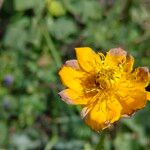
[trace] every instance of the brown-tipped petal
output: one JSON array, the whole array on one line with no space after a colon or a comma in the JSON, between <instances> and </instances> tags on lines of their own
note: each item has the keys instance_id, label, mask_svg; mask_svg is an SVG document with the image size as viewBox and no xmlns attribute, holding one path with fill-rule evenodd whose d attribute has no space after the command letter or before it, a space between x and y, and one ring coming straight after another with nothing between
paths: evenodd
<instances>
[{"instance_id":1,"label":"brown-tipped petal","mask_svg":"<svg viewBox=\"0 0 150 150\"><path fill-rule=\"evenodd\" d=\"M68 104L75 105L86 105L89 100L90 99L85 98L83 94L84 93L73 91L75 90L68 89L66 89L64 90L59 93L57 93L61 96L62 100Z\"/></svg>"},{"instance_id":2,"label":"brown-tipped petal","mask_svg":"<svg viewBox=\"0 0 150 150\"><path fill-rule=\"evenodd\" d=\"M131 72L133 70L134 60L133 56L131 55L127 55L126 57L126 61L124 65L124 71L129 72Z\"/></svg>"},{"instance_id":3,"label":"brown-tipped petal","mask_svg":"<svg viewBox=\"0 0 150 150\"><path fill-rule=\"evenodd\" d=\"M123 114L122 117L125 118L130 118L132 116L125 114Z\"/></svg>"},{"instance_id":4,"label":"brown-tipped petal","mask_svg":"<svg viewBox=\"0 0 150 150\"><path fill-rule=\"evenodd\" d=\"M107 54L105 60L105 64L108 65L117 65L125 63L127 54L127 52L121 48L114 48L110 50Z\"/></svg>"},{"instance_id":5,"label":"brown-tipped petal","mask_svg":"<svg viewBox=\"0 0 150 150\"><path fill-rule=\"evenodd\" d=\"M73 103L69 96L67 95L66 90L64 90L58 93L58 94L61 98L62 100L68 104L73 104Z\"/></svg>"},{"instance_id":6,"label":"brown-tipped petal","mask_svg":"<svg viewBox=\"0 0 150 150\"><path fill-rule=\"evenodd\" d=\"M80 69L78 62L76 59L72 59L74 60L69 60L65 62L65 65L72 68L76 69Z\"/></svg>"},{"instance_id":7,"label":"brown-tipped petal","mask_svg":"<svg viewBox=\"0 0 150 150\"><path fill-rule=\"evenodd\" d=\"M110 52L109 50L108 55L115 56L126 56L127 54L127 52L121 48L119 47L120 48L116 48L110 49Z\"/></svg>"},{"instance_id":8,"label":"brown-tipped petal","mask_svg":"<svg viewBox=\"0 0 150 150\"><path fill-rule=\"evenodd\" d=\"M135 113L135 111L130 114L124 114L120 116L124 118L129 118L133 116Z\"/></svg>"},{"instance_id":9,"label":"brown-tipped petal","mask_svg":"<svg viewBox=\"0 0 150 150\"><path fill-rule=\"evenodd\" d=\"M147 67L139 67L141 68L137 68L134 73L135 73L136 79L136 81L141 83L146 87L149 83L150 79L150 75L149 70Z\"/></svg>"},{"instance_id":10,"label":"brown-tipped petal","mask_svg":"<svg viewBox=\"0 0 150 150\"><path fill-rule=\"evenodd\" d=\"M84 119L91 109L87 107L84 107L81 111L81 118Z\"/></svg>"}]
</instances>

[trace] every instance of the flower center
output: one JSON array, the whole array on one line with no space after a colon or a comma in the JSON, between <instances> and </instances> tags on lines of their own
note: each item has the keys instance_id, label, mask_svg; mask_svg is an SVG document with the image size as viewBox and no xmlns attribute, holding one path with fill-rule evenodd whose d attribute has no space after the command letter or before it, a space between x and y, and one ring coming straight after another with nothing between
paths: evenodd
<instances>
[{"instance_id":1,"label":"flower center","mask_svg":"<svg viewBox=\"0 0 150 150\"><path fill-rule=\"evenodd\" d=\"M107 68L102 68L97 74L96 76L95 83L98 88L103 89L110 89L112 86L116 81L116 80L120 78L119 74L117 73L115 69Z\"/></svg>"}]
</instances>

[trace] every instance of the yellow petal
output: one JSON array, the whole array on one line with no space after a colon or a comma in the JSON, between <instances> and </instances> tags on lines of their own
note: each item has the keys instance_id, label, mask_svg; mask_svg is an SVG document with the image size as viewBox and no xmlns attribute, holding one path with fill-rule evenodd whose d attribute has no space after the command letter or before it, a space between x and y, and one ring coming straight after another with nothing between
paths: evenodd
<instances>
[{"instance_id":1,"label":"yellow petal","mask_svg":"<svg viewBox=\"0 0 150 150\"><path fill-rule=\"evenodd\" d=\"M83 76L83 72L82 72L79 70L74 69L70 67L65 66L59 71L59 75L61 79L63 84L71 89L75 90L76 91L82 90L82 84L81 86Z\"/></svg>"},{"instance_id":2,"label":"yellow petal","mask_svg":"<svg viewBox=\"0 0 150 150\"><path fill-rule=\"evenodd\" d=\"M105 60L105 65L110 65L108 66L113 65L118 66L120 64L124 63L126 60L127 52L120 48L113 48L115 49L111 49L107 54Z\"/></svg>"},{"instance_id":3,"label":"yellow petal","mask_svg":"<svg viewBox=\"0 0 150 150\"><path fill-rule=\"evenodd\" d=\"M128 107L130 104L130 107L133 107L135 109L140 109L144 107L147 101L146 94L144 91L134 91L134 94L133 92L131 96L130 94L130 97L127 101Z\"/></svg>"},{"instance_id":4,"label":"yellow petal","mask_svg":"<svg viewBox=\"0 0 150 150\"><path fill-rule=\"evenodd\" d=\"M147 96L147 100L149 100L150 102L150 92L147 92L146 90Z\"/></svg>"},{"instance_id":5,"label":"yellow petal","mask_svg":"<svg viewBox=\"0 0 150 150\"><path fill-rule=\"evenodd\" d=\"M75 91L70 89L66 89L64 90L59 93L58 93L62 99L62 100L68 104L75 105L80 105L78 104L83 105L88 104L86 103L90 100L88 98L84 97L83 93L79 92L75 92Z\"/></svg>"},{"instance_id":6,"label":"yellow petal","mask_svg":"<svg viewBox=\"0 0 150 150\"><path fill-rule=\"evenodd\" d=\"M78 48L74 49L76 50L77 59L79 63L79 64L83 70L87 71L85 72L90 72L96 69L97 69L97 66L98 68L100 64L101 66L101 61L99 55L94 52L91 48L87 47L80 47L82 48Z\"/></svg>"},{"instance_id":7,"label":"yellow petal","mask_svg":"<svg viewBox=\"0 0 150 150\"><path fill-rule=\"evenodd\" d=\"M119 101L113 98L111 99L113 100L108 100L107 106L108 104L109 114L107 120L110 120L110 123L114 123L115 121L119 120L119 119L121 115L122 107Z\"/></svg>"},{"instance_id":8,"label":"yellow petal","mask_svg":"<svg viewBox=\"0 0 150 150\"><path fill-rule=\"evenodd\" d=\"M95 105L92 109L86 116L84 119L87 124L93 129L97 131L98 131L104 128L105 126L104 124L107 119L106 104L104 100L99 107L99 105Z\"/></svg>"},{"instance_id":9,"label":"yellow petal","mask_svg":"<svg viewBox=\"0 0 150 150\"><path fill-rule=\"evenodd\" d=\"M150 76L149 69L146 67L140 67L136 69L133 73L134 79L135 77L134 81L140 84L142 88L144 85L144 87L148 86L148 85L150 81Z\"/></svg>"},{"instance_id":10,"label":"yellow petal","mask_svg":"<svg viewBox=\"0 0 150 150\"><path fill-rule=\"evenodd\" d=\"M108 102L104 100L100 103L96 104L87 115L85 118L84 117L86 123L90 126L91 126L91 128L97 131L99 131L109 126L120 118L122 108L120 104L117 100L113 99L115 100L109 101L108 99Z\"/></svg>"},{"instance_id":11,"label":"yellow petal","mask_svg":"<svg viewBox=\"0 0 150 150\"><path fill-rule=\"evenodd\" d=\"M123 96L121 99L120 97L120 102L123 108L122 113L122 115L127 114L125 115L130 115L136 111L137 110L142 108L146 105L147 99L146 93L147 92L143 91L137 89L135 90L129 90L123 91L121 92L126 92L126 97L125 95L123 99Z\"/></svg>"},{"instance_id":12,"label":"yellow petal","mask_svg":"<svg viewBox=\"0 0 150 150\"><path fill-rule=\"evenodd\" d=\"M130 55L127 55L125 64L124 65L124 71L127 72L131 72L133 69L134 62L134 58Z\"/></svg>"}]
</instances>

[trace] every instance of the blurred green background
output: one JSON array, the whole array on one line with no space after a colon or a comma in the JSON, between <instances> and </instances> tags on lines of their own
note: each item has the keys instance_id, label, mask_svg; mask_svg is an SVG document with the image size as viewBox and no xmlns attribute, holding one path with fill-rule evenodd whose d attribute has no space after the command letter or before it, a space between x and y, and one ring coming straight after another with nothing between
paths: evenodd
<instances>
[{"instance_id":1,"label":"blurred green background","mask_svg":"<svg viewBox=\"0 0 150 150\"><path fill-rule=\"evenodd\" d=\"M150 62L150 0L45 0L4 0L0 0L0 91L0 150L75 150L93 150L98 142L100 134L93 131L87 126L83 122L80 118L80 111L78 107L70 106L61 101L57 94L62 88L58 75L58 71L62 63L69 59L75 59L74 48L81 46L88 46L98 51L106 51L112 48L121 46L133 55L136 60L135 66L149 66ZM123 119L113 128L107 131L104 141L104 149L109 150L150 150L150 103L146 108L137 112L131 119Z\"/></svg>"}]
</instances>

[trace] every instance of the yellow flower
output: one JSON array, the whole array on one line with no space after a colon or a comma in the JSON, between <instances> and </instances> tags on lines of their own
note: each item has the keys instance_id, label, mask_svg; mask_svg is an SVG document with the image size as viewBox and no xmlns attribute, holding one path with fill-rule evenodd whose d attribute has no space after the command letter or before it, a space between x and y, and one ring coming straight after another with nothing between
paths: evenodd
<instances>
[{"instance_id":1,"label":"yellow flower","mask_svg":"<svg viewBox=\"0 0 150 150\"><path fill-rule=\"evenodd\" d=\"M148 86L150 80L150 76L148 68L144 67L140 67L134 70L133 71L134 58L121 48L117 48L111 49L105 57L102 53L95 53L91 48L87 47L82 47L80 48L75 48L76 52L77 60L72 60L66 61L65 65L60 69L59 74L62 82L67 88L59 93L63 101L69 104L80 105L82 108L81 112L81 116L90 127L97 131L99 131L109 126L118 120L122 117L131 115L139 109L143 108L146 104L147 100L150 99L150 92L146 91L144 87Z\"/></svg>"}]
</instances>

